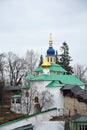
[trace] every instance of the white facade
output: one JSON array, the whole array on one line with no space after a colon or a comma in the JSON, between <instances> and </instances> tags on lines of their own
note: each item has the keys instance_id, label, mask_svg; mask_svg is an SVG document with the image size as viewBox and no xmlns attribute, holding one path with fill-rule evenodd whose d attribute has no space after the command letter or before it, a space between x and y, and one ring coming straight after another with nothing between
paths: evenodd
<instances>
[{"instance_id":1,"label":"white facade","mask_svg":"<svg viewBox=\"0 0 87 130\"><path fill-rule=\"evenodd\" d=\"M43 73L44 74L50 74L49 68L44 68Z\"/></svg>"},{"instance_id":2,"label":"white facade","mask_svg":"<svg viewBox=\"0 0 87 130\"><path fill-rule=\"evenodd\" d=\"M52 101L49 106L48 104L46 108L46 106L42 108L44 109L41 110L45 110L47 109L56 107L56 108L60 110L60 109L64 109L64 104L63 95L61 91L60 90L61 87L47 87L48 84L52 82L53 81L48 81L44 80L40 81L41 80L35 81L31 81L33 80L28 81L28 79L24 77L22 81L23 83L23 85L25 85L29 83L30 81L30 88L28 89L22 89L22 94L20 108L21 109L19 112L19 104L15 103L11 105L11 110L17 113L21 113L25 114L29 113L27 112L30 111L29 114L33 114L34 112L34 100L35 96L38 96L39 99L40 97L38 94L39 92L40 96L42 92L47 91L51 94L49 95L52 95L52 99L53 103ZM46 74L48 74L46 73L50 71L48 69L44 69L44 73ZM27 108L31 106L28 105L31 105L32 109L30 110ZM26 97L26 93L28 93L29 97ZM33 92L36 91L35 93Z\"/></svg>"},{"instance_id":3,"label":"white facade","mask_svg":"<svg viewBox=\"0 0 87 130\"><path fill-rule=\"evenodd\" d=\"M58 109L64 109L64 100L62 92L60 90L61 87L55 87L53 88L51 87L46 89L53 95L53 102L52 107L56 107Z\"/></svg>"}]
</instances>

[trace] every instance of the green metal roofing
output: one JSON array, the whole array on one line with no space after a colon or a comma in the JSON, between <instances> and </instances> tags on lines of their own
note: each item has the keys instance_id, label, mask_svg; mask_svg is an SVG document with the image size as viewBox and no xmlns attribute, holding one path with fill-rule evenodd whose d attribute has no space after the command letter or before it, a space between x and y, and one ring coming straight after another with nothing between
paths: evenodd
<instances>
[{"instance_id":1,"label":"green metal roofing","mask_svg":"<svg viewBox=\"0 0 87 130\"><path fill-rule=\"evenodd\" d=\"M87 87L85 89L87 92Z\"/></svg>"},{"instance_id":2,"label":"green metal roofing","mask_svg":"<svg viewBox=\"0 0 87 130\"><path fill-rule=\"evenodd\" d=\"M61 87L65 85L63 84L62 84L57 81L53 81L46 86L47 87Z\"/></svg>"},{"instance_id":3,"label":"green metal roofing","mask_svg":"<svg viewBox=\"0 0 87 130\"><path fill-rule=\"evenodd\" d=\"M20 94L15 94L17 95L13 95L12 98L21 98L22 95Z\"/></svg>"},{"instance_id":4,"label":"green metal roofing","mask_svg":"<svg viewBox=\"0 0 87 130\"><path fill-rule=\"evenodd\" d=\"M28 77L30 79L34 78L34 75L32 74L24 74L24 77Z\"/></svg>"},{"instance_id":5,"label":"green metal roofing","mask_svg":"<svg viewBox=\"0 0 87 130\"><path fill-rule=\"evenodd\" d=\"M68 72L60 66L61 65L55 64L51 64L50 69L50 71L59 72Z\"/></svg>"},{"instance_id":6,"label":"green metal roofing","mask_svg":"<svg viewBox=\"0 0 87 130\"><path fill-rule=\"evenodd\" d=\"M78 85L83 85L85 84L76 77L77 76L71 75L62 75L52 74L50 75L44 74L41 75L36 77L31 80L40 81L61 81L61 83L65 84Z\"/></svg>"},{"instance_id":7,"label":"green metal roofing","mask_svg":"<svg viewBox=\"0 0 87 130\"><path fill-rule=\"evenodd\" d=\"M40 66L33 72L42 72L43 70L42 66Z\"/></svg>"},{"instance_id":8,"label":"green metal roofing","mask_svg":"<svg viewBox=\"0 0 87 130\"><path fill-rule=\"evenodd\" d=\"M49 68L51 70L49 71L58 72L68 72L64 69L59 65L57 64L51 64ZM42 72L43 70L43 68L44 67L40 66L33 72Z\"/></svg>"},{"instance_id":9,"label":"green metal roofing","mask_svg":"<svg viewBox=\"0 0 87 130\"><path fill-rule=\"evenodd\" d=\"M81 114L77 114L75 115L70 119L74 122L87 122L87 116L79 115Z\"/></svg>"},{"instance_id":10,"label":"green metal roofing","mask_svg":"<svg viewBox=\"0 0 87 130\"><path fill-rule=\"evenodd\" d=\"M32 79L33 80L47 80L49 76L50 75L44 74L37 76Z\"/></svg>"},{"instance_id":11,"label":"green metal roofing","mask_svg":"<svg viewBox=\"0 0 87 130\"><path fill-rule=\"evenodd\" d=\"M61 82L65 84L78 85L83 85L85 84L76 77L77 76L71 75L59 75L58 77Z\"/></svg>"},{"instance_id":12,"label":"green metal roofing","mask_svg":"<svg viewBox=\"0 0 87 130\"><path fill-rule=\"evenodd\" d=\"M74 121L76 122L87 122L87 117L86 116L83 116L79 117L79 118Z\"/></svg>"},{"instance_id":13,"label":"green metal roofing","mask_svg":"<svg viewBox=\"0 0 87 130\"><path fill-rule=\"evenodd\" d=\"M31 125L24 125L26 126L21 126L21 127L14 129L17 130L28 130L29 128L33 128L33 126Z\"/></svg>"},{"instance_id":14,"label":"green metal roofing","mask_svg":"<svg viewBox=\"0 0 87 130\"><path fill-rule=\"evenodd\" d=\"M29 89L30 87L29 83L28 85L25 85L20 88L24 89Z\"/></svg>"},{"instance_id":15,"label":"green metal roofing","mask_svg":"<svg viewBox=\"0 0 87 130\"><path fill-rule=\"evenodd\" d=\"M23 74L24 77L28 76L27 75L27 73Z\"/></svg>"},{"instance_id":16,"label":"green metal roofing","mask_svg":"<svg viewBox=\"0 0 87 130\"><path fill-rule=\"evenodd\" d=\"M27 77L31 79L35 77L34 76L33 74L27 74Z\"/></svg>"}]
</instances>

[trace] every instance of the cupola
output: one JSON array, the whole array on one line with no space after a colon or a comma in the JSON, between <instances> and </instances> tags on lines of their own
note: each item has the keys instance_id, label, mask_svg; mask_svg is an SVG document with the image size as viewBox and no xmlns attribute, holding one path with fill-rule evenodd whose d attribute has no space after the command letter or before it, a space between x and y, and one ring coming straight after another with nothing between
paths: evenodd
<instances>
[{"instance_id":1,"label":"cupola","mask_svg":"<svg viewBox=\"0 0 87 130\"><path fill-rule=\"evenodd\" d=\"M53 42L52 38L52 34L50 34L49 47L47 51L47 58L48 62L53 63L55 63L55 51L52 46Z\"/></svg>"}]
</instances>

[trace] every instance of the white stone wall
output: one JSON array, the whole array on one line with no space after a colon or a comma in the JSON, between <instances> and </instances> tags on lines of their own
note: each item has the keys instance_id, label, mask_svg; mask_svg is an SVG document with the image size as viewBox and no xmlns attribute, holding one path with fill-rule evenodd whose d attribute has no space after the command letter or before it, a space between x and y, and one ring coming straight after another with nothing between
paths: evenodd
<instances>
[{"instance_id":1,"label":"white stone wall","mask_svg":"<svg viewBox=\"0 0 87 130\"><path fill-rule=\"evenodd\" d=\"M37 86L37 92L38 90L41 94L42 91L49 91L52 96L53 94L53 103L50 108L57 107L59 109L63 109L64 107L64 100L62 92L60 90L61 87L45 87L52 81L35 81L37 82L33 82L33 87L34 85Z\"/></svg>"},{"instance_id":2,"label":"white stone wall","mask_svg":"<svg viewBox=\"0 0 87 130\"><path fill-rule=\"evenodd\" d=\"M33 81L32 85L36 87L37 88L37 92L38 90L41 94L42 91L45 91L44 81Z\"/></svg>"},{"instance_id":3,"label":"white stone wall","mask_svg":"<svg viewBox=\"0 0 87 130\"><path fill-rule=\"evenodd\" d=\"M16 113L21 113L21 103L18 103L16 102L17 98L13 98L15 99L11 99L11 107L10 110ZM12 101L12 100L14 100L14 104Z\"/></svg>"},{"instance_id":4,"label":"white stone wall","mask_svg":"<svg viewBox=\"0 0 87 130\"><path fill-rule=\"evenodd\" d=\"M30 86L31 84L31 88L35 89L40 93L44 91L46 91L50 92L50 93L53 97L52 98L53 102L50 106L49 108L45 108L47 109L55 107L59 109L63 109L64 107L64 99L61 91L60 90L61 87L45 87L52 81L31 81ZM11 110L17 113L18 113L23 112L21 113L27 114L27 108L29 107L25 107L27 106L23 103L26 103L27 105L27 100L29 103L30 98L29 100L27 96L26 98L26 92L27 92L31 91L29 89L27 90L22 90L21 106L21 111L20 112L18 111L19 109L19 104L15 104L15 103L11 105ZM31 97L33 98L32 101L31 105L32 103L32 111L30 112L31 114L35 111L33 109L34 107L34 103L33 99L34 99L36 97ZM37 94L36 92L36 96L39 96Z\"/></svg>"},{"instance_id":5,"label":"white stone wall","mask_svg":"<svg viewBox=\"0 0 87 130\"><path fill-rule=\"evenodd\" d=\"M15 103L17 104L12 103L11 106L11 111L15 112L16 113L21 113L21 104L19 103Z\"/></svg>"},{"instance_id":6,"label":"white stone wall","mask_svg":"<svg viewBox=\"0 0 87 130\"><path fill-rule=\"evenodd\" d=\"M64 100L62 92L60 91L60 87L51 87L46 89L53 95L53 102L52 107L57 107L59 109L63 109L64 107Z\"/></svg>"},{"instance_id":7,"label":"white stone wall","mask_svg":"<svg viewBox=\"0 0 87 130\"><path fill-rule=\"evenodd\" d=\"M59 109L64 109L64 100L62 92L60 90L61 87L45 87L52 81L33 81L35 82L31 82L31 86L36 87L37 91L40 93L43 91L49 91L52 96L53 94L53 104L49 107L51 108L55 107ZM49 108L48 107L48 109L49 109Z\"/></svg>"},{"instance_id":8,"label":"white stone wall","mask_svg":"<svg viewBox=\"0 0 87 130\"><path fill-rule=\"evenodd\" d=\"M50 72L49 68L44 68L43 70L43 74L50 74Z\"/></svg>"}]
</instances>

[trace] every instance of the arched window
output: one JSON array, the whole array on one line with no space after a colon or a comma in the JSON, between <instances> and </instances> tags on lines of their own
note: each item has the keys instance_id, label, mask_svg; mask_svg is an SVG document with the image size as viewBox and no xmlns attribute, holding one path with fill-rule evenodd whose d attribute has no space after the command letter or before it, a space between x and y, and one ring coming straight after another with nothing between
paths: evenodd
<instances>
[{"instance_id":1,"label":"arched window","mask_svg":"<svg viewBox=\"0 0 87 130\"><path fill-rule=\"evenodd\" d=\"M37 95L34 99L34 102L37 103L38 102L38 98Z\"/></svg>"},{"instance_id":2,"label":"arched window","mask_svg":"<svg viewBox=\"0 0 87 130\"><path fill-rule=\"evenodd\" d=\"M51 63L52 61L52 56L50 59Z\"/></svg>"},{"instance_id":3,"label":"arched window","mask_svg":"<svg viewBox=\"0 0 87 130\"><path fill-rule=\"evenodd\" d=\"M48 63L49 61L49 56L48 58Z\"/></svg>"},{"instance_id":4,"label":"arched window","mask_svg":"<svg viewBox=\"0 0 87 130\"><path fill-rule=\"evenodd\" d=\"M12 103L14 103L14 99L12 99Z\"/></svg>"},{"instance_id":5,"label":"arched window","mask_svg":"<svg viewBox=\"0 0 87 130\"><path fill-rule=\"evenodd\" d=\"M27 90L26 95L26 97L29 97L29 92Z\"/></svg>"},{"instance_id":6,"label":"arched window","mask_svg":"<svg viewBox=\"0 0 87 130\"><path fill-rule=\"evenodd\" d=\"M16 103L21 103L21 99L16 99Z\"/></svg>"}]
</instances>

